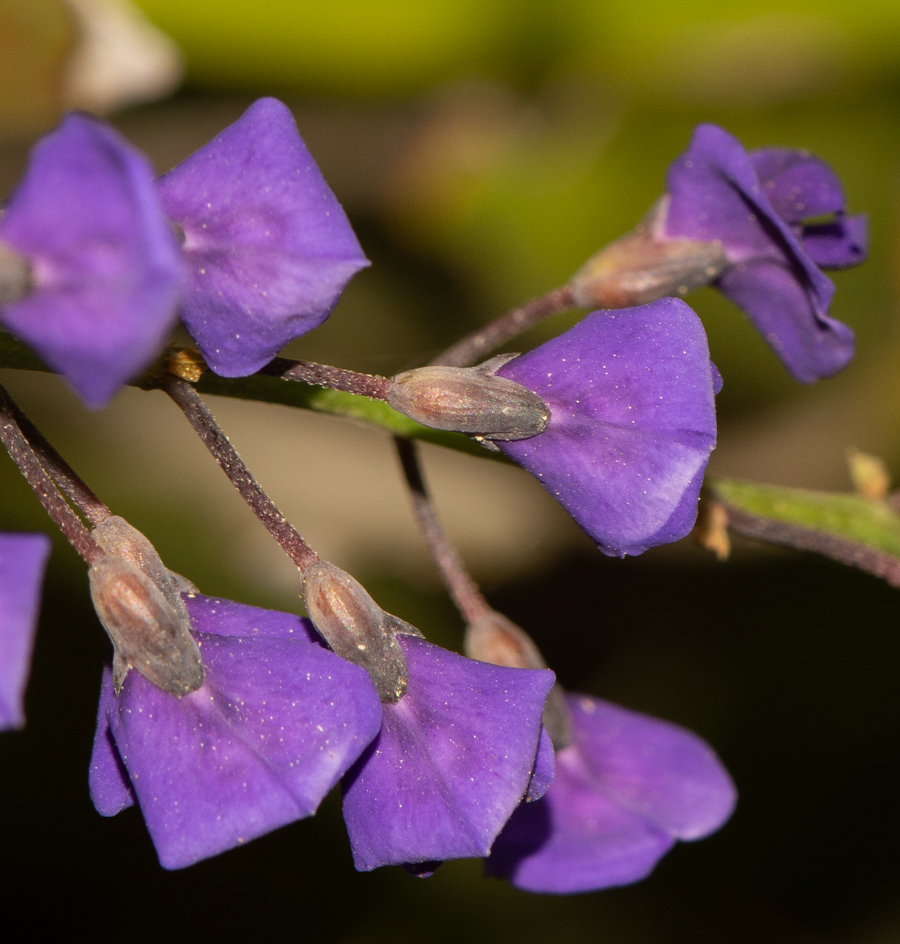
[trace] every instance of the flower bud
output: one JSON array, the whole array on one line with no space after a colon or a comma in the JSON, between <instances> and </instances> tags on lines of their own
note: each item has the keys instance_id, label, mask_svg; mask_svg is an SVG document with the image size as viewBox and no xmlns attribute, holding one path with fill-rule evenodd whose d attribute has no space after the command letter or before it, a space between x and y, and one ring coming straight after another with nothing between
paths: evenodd
<instances>
[{"instance_id":1,"label":"flower bud","mask_svg":"<svg viewBox=\"0 0 900 944\"><path fill-rule=\"evenodd\" d=\"M129 668L134 668L160 689L176 696L182 696L196 690L203 683L204 672L199 649L189 631L190 622L181 618L152 579L131 561L119 556L108 555L99 558L92 564L89 573L91 594L96 611L113 644L115 650L113 672L116 694L120 692Z\"/></svg>"},{"instance_id":2,"label":"flower bud","mask_svg":"<svg viewBox=\"0 0 900 944\"><path fill-rule=\"evenodd\" d=\"M19 300L29 294L32 288L32 280L31 265L27 259L5 244L0 243L0 304L8 304Z\"/></svg>"},{"instance_id":3,"label":"flower bud","mask_svg":"<svg viewBox=\"0 0 900 944\"><path fill-rule=\"evenodd\" d=\"M526 669L546 669L547 665L536 645L526 633L501 613L491 611L466 627L464 647L466 655L476 660L506 667ZM542 721L557 751L569 745L572 740L571 722L561 686L557 683L550 692L544 710Z\"/></svg>"},{"instance_id":4,"label":"flower bud","mask_svg":"<svg viewBox=\"0 0 900 944\"><path fill-rule=\"evenodd\" d=\"M729 263L720 241L708 241L665 237L664 228L668 199L664 197L653 207L648 215L635 229L616 240L593 255L570 281L574 302L581 307L619 308L645 304L667 296L681 295L710 283L720 275Z\"/></svg>"},{"instance_id":5,"label":"flower bud","mask_svg":"<svg viewBox=\"0 0 900 944\"><path fill-rule=\"evenodd\" d=\"M302 596L310 619L335 653L350 662L365 668L370 676L382 702L392 703L400 700L408 688L408 674L405 658L395 637L395 633L422 636L417 629L381 609L363 587L346 572L325 561L318 561L302 573Z\"/></svg>"},{"instance_id":6,"label":"flower bud","mask_svg":"<svg viewBox=\"0 0 900 944\"><path fill-rule=\"evenodd\" d=\"M387 400L394 409L431 428L468 433L485 439L507 441L532 438L545 430L550 418L550 411L542 399L524 386L495 374L495 370L511 359L508 354L473 368L460 368L441 366L422 367L395 376Z\"/></svg>"},{"instance_id":7,"label":"flower bud","mask_svg":"<svg viewBox=\"0 0 900 944\"><path fill-rule=\"evenodd\" d=\"M109 516L92 530L92 537L107 553L129 561L151 579L181 620L190 626L190 619L181 595L182 591L197 592L196 587L184 578L171 572L166 568L152 543L140 532L119 516Z\"/></svg>"}]
</instances>

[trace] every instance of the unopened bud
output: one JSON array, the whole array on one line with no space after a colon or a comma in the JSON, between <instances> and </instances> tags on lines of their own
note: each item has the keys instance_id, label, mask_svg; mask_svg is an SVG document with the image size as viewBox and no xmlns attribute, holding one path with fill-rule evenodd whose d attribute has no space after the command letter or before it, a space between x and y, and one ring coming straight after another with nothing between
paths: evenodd
<instances>
[{"instance_id":1,"label":"unopened bud","mask_svg":"<svg viewBox=\"0 0 900 944\"><path fill-rule=\"evenodd\" d=\"M325 561L318 561L304 571L302 578L302 595L309 617L319 632L337 655L367 670L382 701L390 703L399 701L408 689L408 673L404 655L395 637L397 633L422 636L418 630L381 609L363 587L346 572Z\"/></svg>"},{"instance_id":2,"label":"unopened bud","mask_svg":"<svg viewBox=\"0 0 900 944\"><path fill-rule=\"evenodd\" d=\"M180 592L196 592L196 587L184 578L167 570L155 548L146 536L119 516L109 516L97 525L92 532L93 538L107 553L130 561L152 580L181 619L190 626L190 618Z\"/></svg>"},{"instance_id":3,"label":"unopened bud","mask_svg":"<svg viewBox=\"0 0 900 944\"><path fill-rule=\"evenodd\" d=\"M154 581L134 563L119 556L108 555L99 558L90 566L89 577L92 598L96 611L114 646L114 683L118 695L128 670L133 667L156 686L170 694L182 696L196 690L203 683L204 672L199 649L189 631L189 623L178 615Z\"/></svg>"},{"instance_id":4,"label":"unopened bud","mask_svg":"<svg viewBox=\"0 0 900 944\"><path fill-rule=\"evenodd\" d=\"M887 496L890 486L890 476L886 466L882 459L851 448L847 453L847 459L851 478L854 488L859 495L867 498L879 500L883 499Z\"/></svg>"},{"instance_id":5,"label":"unopened bud","mask_svg":"<svg viewBox=\"0 0 900 944\"><path fill-rule=\"evenodd\" d=\"M668 197L663 197L635 229L611 243L591 257L569 282L574 302L581 307L619 308L645 304L663 297L681 295L708 284L718 277L729 263L721 243L666 237L664 233L665 216L668 208Z\"/></svg>"},{"instance_id":6,"label":"unopened bud","mask_svg":"<svg viewBox=\"0 0 900 944\"><path fill-rule=\"evenodd\" d=\"M530 438L544 431L550 419L550 410L539 396L522 385L493 373L496 369L511 359L507 354L474 368L460 368L441 366L423 367L394 376L387 400L394 409L431 428L468 433L489 440L511 441Z\"/></svg>"},{"instance_id":7,"label":"unopened bud","mask_svg":"<svg viewBox=\"0 0 900 944\"><path fill-rule=\"evenodd\" d=\"M27 259L5 244L0 243L0 304L7 304L17 301L29 294L33 286L31 265Z\"/></svg>"},{"instance_id":8,"label":"unopened bud","mask_svg":"<svg viewBox=\"0 0 900 944\"><path fill-rule=\"evenodd\" d=\"M547 669L547 664L533 640L519 627L499 612L491 611L466 627L464 646L466 655L477 660L506 667L529 669ZM572 742L572 724L561 685L556 684L551 691L544 708L542 721L556 750L561 750Z\"/></svg>"}]
</instances>

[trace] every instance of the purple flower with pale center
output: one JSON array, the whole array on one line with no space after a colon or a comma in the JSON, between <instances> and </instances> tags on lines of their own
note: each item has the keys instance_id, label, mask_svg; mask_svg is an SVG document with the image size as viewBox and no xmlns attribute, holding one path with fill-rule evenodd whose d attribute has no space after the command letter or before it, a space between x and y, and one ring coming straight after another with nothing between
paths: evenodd
<instances>
[{"instance_id":1,"label":"purple flower with pale center","mask_svg":"<svg viewBox=\"0 0 900 944\"><path fill-rule=\"evenodd\" d=\"M86 115L71 113L34 147L26 175L0 218L0 244L25 258L30 270L29 291L0 308L0 323L32 347L50 367L63 375L89 407L106 405L121 385L137 376L161 350L177 317L176 308L182 269L176 240L160 206L150 163L108 125Z\"/></svg>"},{"instance_id":2,"label":"purple flower with pale center","mask_svg":"<svg viewBox=\"0 0 900 944\"><path fill-rule=\"evenodd\" d=\"M542 738L541 714L555 678L549 670L508 669L468 659L412 636L398 635L408 667L409 689L397 703L383 705L382 730L344 779L343 809L357 870L366 871L388 864L427 863L426 872L433 871L434 862L446 859L485 856L504 824L531 787L532 796L538 795L552 778L552 760L546 756L546 743Z\"/></svg>"},{"instance_id":3,"label":"purple flower with pale center","mask_svg":"<svg viewBox=\"0 0 900 944\"><path fill-rule=\"evenodd\" d=\"M157 183L166 212L184 231L183 251L188 268L182 304L182 319L212 370L226 377L250 375L265 365L288 342L319 326L330 314L351 276L369 264L341 207L321 175L298 132L289 108L273 98L257 100L243 116Z\"/></svg>"},{"instance_id":4,"label":"purple flower with pale center","mask_svg":"<svg viewBox=\"0 0 900 944\"><path fill-rule=\"evenodd\" d=\"M137 800L163 866L174 870L220 853L315 812L320 802L378 733L382 707L366 671L339 658L323 646L308 620L288 614L202 596L186 599L207 674L203 686L181 699L163 692L134 670L127 675L120 698L115 698L110 669L104 671L90 776L91 797L101 815L112 816Z\"/></svg>"},{"instance_id":5,"label":"purple flower with pale center","mask_svg":"<svg viewBox=\"0 0 900 944\"><path fill-rule=\"evenodd\" d=\"M854 332L827 314L835 287L818 267L841 268L862 263L868 249L866 216L846 216L846 201L838 178L826 163L801 151L773 148L746 153L739 141L714 124L698 126L686 152L670 165L667 180L669 202L665 224L665 236L720 242L730 264L714 284L744 311L796 379L807 383L831 375L845 367L854 354ZM805 222L827 215L828 221Z\"/></svg>"},{"instance_id":6,"label":"purple flower with pale center","mask_svg":"<svg viewBox=\"0 0 900 944\"><path fill-rule=\"evenodd\" d=\"M684 302L668 297L640 307L593 312L570 330L500 368L497 373L539 394L551 411L547 430L528 439L496 443L497 447L538 478L605 553L615 556L636 555L651 547L685 537L695 521L702 477L716 438L714 396L720 379L710 360L705 332L698 318Z\"/></svg>"},{"instance_id":7,"label":"purple flower with pale center","mask_svg":"<svg viewBox=\"0 0 900 944\"><path fill-rule=\"evenodd\" d=\"M23 699L29 673L33 643L37 622L44 570L50 550L50 540L46 535L0 533L0 730L23 727L25 723Z\"/></svg>"},{"instance_id":8,"label":"purple flower with pale center","mask_svg":"<svg viewBox=\"0 0 900 944\"><path fill-rule=\"evenodd\" d=\"M515 886L529 891L562 894L584 892L633 883L647 876L676 840L698 840L717 830L730 816L736 801L735 788L726 770L708 745L691 732L670 723L642 715L589 696L572 694L566 696L573 727L573 743L556 753L556 776L547 794L538 802L520 805L495 843L486 867L489 873L508 878Z\"/></svg>"}]
</instances>

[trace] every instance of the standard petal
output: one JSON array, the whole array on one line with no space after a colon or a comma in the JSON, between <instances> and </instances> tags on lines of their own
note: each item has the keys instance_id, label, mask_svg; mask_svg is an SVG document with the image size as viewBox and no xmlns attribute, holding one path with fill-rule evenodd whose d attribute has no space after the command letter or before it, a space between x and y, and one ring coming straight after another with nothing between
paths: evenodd
<instances>
[{"instance_id":1,"label":"standard petal","mask_svg":"<svg viewBox=\"0 0 900 944\"><path fill-rule=\"evenodd\" d=\"M838 177L826 162L805 152L786 148L765 148L750 152L748 156L756 171L761 186L774 210L788 223L797 223L812 217L843 212L845 208L845 196Z\"/></svg>"},{"instance_id":2,"label":"standard petal","mask_svg":"<svg viewBox=\"0 0 900 944\"><path fill-rule=\"evenodd\" d=\"M163 693L136 672L130 673L115 710L108 712L110 727L164 868L179 868L241 844L289 822L309 816L379 730L381 706L365 672L319 646L291 639L219 636L198 633L208 680L202 688L181 699Z\"/></svg>"},{"instance_id":3,"label":"standard petal","mask_svg":"<svg viewBox=\"0 0 900 944\"><path fill-rule=\"evenodd\" d=\"M176 307L182 270L177 244L159 203L149 162L110 127L88 116L74 113L35 146L25 178L0 219L0 240L26 256L32 264L34 288L28 296L1 309L0 322L32 347L55 370L62 374L90 407L104 406L122 384L138 375L161 350L177 317Z\"/></svg>"},{"instance_id":4,"label":"standard petal","mask_svg":"<svg viewBox=\"0 0 900 944\"><path fill-rule=\"evenodd\" d=\"M110 729L107 713L116 709L116 703L111 670L107 666L103 672L95 735L89 769L89 789L92 802L102 816L110 817L135 804L136 799Z\"/></svg>"},{"instance_id":5,"label":"standard petal","mask_svg":"<svg viewBox=\"0 0 900 944\"><path fill-rule=\"evenodd\" d=\"M819 304L819 296L807 289L793 270L778 262L761 260L734 265L722 275L716 284L719 289L745 312L797 381L808 383L830 376L844 368L854 356L855 338L851 329L826 314Z\"/></svg>"},{"instance_id":6,"label":"standard petal","mask_svg":"<svg viewBox=\"0 0 900 944\"><path fill-rule=\"evenodd\" d=\"M608 555L639 554L651 546L684 537L694 522L701 476L714 445L716 433L713 382L706 337L699 319L682 300L668 298L637 308L595 312L567 332L504 366L497 372L539 394L552 411L548 429L531 439L497 443L499 448L534 475Z\"/></svg>"},{"instance_id":7,"label":"standard petal","mask_svg":"<svg viewBox=\"0 0 900 944\"><path fill-rule=\"evenodd\" d=\"M574 741L585 769L605 795L622 808L641 815L653 824L678 839L687 840L699 839L718 829L731 816L736 800L735 787L726 770L710 747L693 733L676 725L635 712L589 696L570 694L566 697L573 724Z\"/></svg>"},{"instance_id":8,"label":"standard petal","mask_svg":"<svg viewBox=\"0 0 900 944\"><path fill-rule=\"evenodd\" d=\"M0 534L0 730L23 727L25 723L23 700L29 674L33 644L37 623L45 564L50 551L50 539L44 534L5 534Z\"/></svg>"},{"instance_id":9,"label":"standard petal","mask_svg":"<svg viewBox=\"0 0 900 944\"><path fill-rule=\"evenodd\" d=\"M633 883L647 876L659 860L674 845L674 839L643 816L626 809L605 795L585 768L577 746L573 745L558 752L556 777L549 791L542 800L518 808L496 841L486 864L487 873L510 879L511 884L528 891L561 894L584 892Z\"/></svg>"},{"instance_id":10,"label":"standard petal","mask_svg":"<svg viewBox=\"0 0 900 944\"><path fill-rule=\"evenodd\" d=\"M225 376L248 376L269 362L287 342L318 326L328 317L349 279L368 263L344 213L300 137L289 109L275 99L263 98L254 103L241 118L158 182L165 210L185 231L184 251L188 266L182 319L214 371Z\"/></svg>"},{"instance_id":11,"label":"standard petal","mask_svg":"<svg viewBox=\"0 0 900 944\"><path fill-rule=\"evenodd\" d=\"M548 670L509 669L467 659L411 636L398 636L409 668L409 690L398 703L383 705L382 731L344 781L344 815L357 869L364 871L387 865L486 855L499 831L524 796L530 780L538 746L544 704L555 679Z\"/></svg>"},{"instance_id":12,"label":"standard petal","mask_svg":"<svg viewBox=\"0 0 900 944\"><path fill-rule=\"evenodd\" d=\"M838 216L833 222L811 225L807 225L802 228L801 237L804 248L811 259L819 266L826 268L840 269L854 266L864 262L868 253L868 217L864 214L845 216Z\"/></svg>"},{"instance_id":13,"label":"standard petal","mask_svg":"<svg viewBox=\"0 0 900 944\"><path fill-rule=\"evenodd\" d=\"M555 775L555 753L552 741L546 729L542 727L533 771L530 779L525 797L525 802L534 802L544 796L552 783Z\"/></svg>"}]
</instances>

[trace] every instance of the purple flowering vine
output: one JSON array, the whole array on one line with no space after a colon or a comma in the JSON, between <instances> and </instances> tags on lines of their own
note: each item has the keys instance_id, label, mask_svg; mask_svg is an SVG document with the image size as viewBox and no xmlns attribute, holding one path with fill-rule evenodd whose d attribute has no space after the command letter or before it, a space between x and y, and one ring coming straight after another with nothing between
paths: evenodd
<instances>
[{"instance_id":1,"label":"purple flowering vine","mask_svg":"<svg viewBox=\"0 0 900 944\"><path fill-rule=\"evenodd\" d=\"M25 721L23 700L30 667L34 636L36 628L44 570L50 550L50 541L45 535L0 533L0 730L23 727Z\"/></svg>"},{"instance_id":2,"label":"purple flowering vine","mask_svg":"<svg viewBox=\"0 0 900 944\"><path fill-rule=\"evenodd\" d=\"M182 319L212 369L225 377L250 375L268 363L286 343L324 323L351 277L369 264L341 207L321 175L298 132L289 108L274 98L257 100L239 120L157 182L166 212L185 234L182 248L187 267L182 303Z\"/></svg>"}]
</instances>

